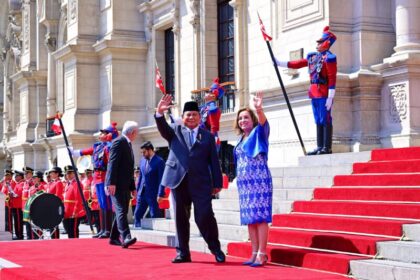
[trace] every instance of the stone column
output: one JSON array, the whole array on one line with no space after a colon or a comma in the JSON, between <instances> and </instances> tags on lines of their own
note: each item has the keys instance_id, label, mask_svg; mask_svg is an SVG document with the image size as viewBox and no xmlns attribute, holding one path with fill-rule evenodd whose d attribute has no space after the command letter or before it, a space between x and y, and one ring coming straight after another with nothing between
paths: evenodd
<instances>
[{"instance_id":1,"label":"stone column","mask_svg":"<svg viewBox=\"0 0 420 280\"><path fill-rule=\"evenodd\" d=\"M235 34L234 32L235 39L234 44L235 52L235 78L237 91L235 93L235 111L244 106L248 106L248 97L244 95L248 92L248 67L247 50L248 46L247 35L247 25L248 27L246 12L246 7L243 2L245 0L233 0L228 3L234 8L234 22Z\"/></svg>"},{"instance_id":2,"label":"stone column","mask_svg":"<svg viewBox=\"0 0 420 280\"><path fill-rule=\"evenodd\" d=\"M375 70L381 72L384 82L381 93L381 133L380 133L382 145L386 147L403 147L416 145L420 145L420 99L418 96L418 90L420 87L420 81L418 73L420 73L420 2L416 0L396 0L396 46L394 47L395 53L390 57L384 59L383 63L372 67Z\"/></svg>"},{"instance_id":3,"label":"stone column","mask_svg":"<svg viewBox=\"0 0 420 280\"><path fill-rule=\"evenodd\" d=\"M41 6L38 8L40 12L39 17L39 22L44 26L46 30L45 34L45 38L41 38L44 40L45 46L48 52L47 59L47 67L48 71L47 76L48 76L47 83L47 96L46 100L47 112L46 111L47 117L54 116L57 110L56 105L56 62L52 53L56 50L57 44L58 28L60 13L60 9L58 1L52 0L44 0L40 2Z\"/></svg>"},{"instance_id":4,"label":"stone column","mask_svg":"<svg viewBox=\"0 0 420 280\"><path fill-rule=\"evenodd\" d=\"M200 24L201 24L200 20L201 0L190 0L190 7L192 11L191 20L190 18L190 23L193 27L193 58L194 76L194 80L193 87L198 88L202 87L201 70L202 65L201 56L201 33L200 28L201 28Z\"/></svg>"},{"instance_id":5,"label":"stone column","mask_svg":"<svg viewBox=\"0 0 420 280\"><path fill-rule=\"evenodd\" d=\"M396 55L403 53L411 52L420 53L420 1L416 0L395 0L396 12L396 36L397 44L394 49L396 51Z\"/></svg>"}]
</instances>

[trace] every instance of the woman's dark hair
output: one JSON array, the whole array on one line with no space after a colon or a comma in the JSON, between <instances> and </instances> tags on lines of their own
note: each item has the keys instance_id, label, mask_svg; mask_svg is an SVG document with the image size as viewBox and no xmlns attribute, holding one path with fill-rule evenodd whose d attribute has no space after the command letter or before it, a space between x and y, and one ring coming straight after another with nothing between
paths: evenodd
<instances>
[{"instance_id":1,"label":"woman's dark hair","mask_svg":"<svg viewBox=\"0 0 420 280\"><path fill-rule=\"evenodd\" d=\"M236 131L238 135L243 134L243 130L239 127L238 120L239 122L239 116L242 112L247 111L250 115L253 123L253 127L256 127L258 124L258 119L256 115L253 110L252 111L249 107L245 107L245 108L240 109L237 113L236 119L234 124L234 128Z\"/></svg>"}]
</instances>

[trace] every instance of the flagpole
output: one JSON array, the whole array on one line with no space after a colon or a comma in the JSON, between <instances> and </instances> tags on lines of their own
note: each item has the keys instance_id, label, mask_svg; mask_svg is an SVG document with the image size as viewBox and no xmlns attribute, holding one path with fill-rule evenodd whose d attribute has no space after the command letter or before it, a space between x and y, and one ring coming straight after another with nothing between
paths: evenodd
<instances>
[{"instance_id":1,"label":"flagpole","mask_svg":"<svg viewBox=\"0 0 420 280\"><path fill-rule=\"evenodd\" d=\"M285 100L291 117L297 134L298 136L301 147L304 154L306 157L307 153L298 127L291 105L288 96L279 71L269 40L271 40L270 36L268 41L266 38L267 34L265 34L265 30L261 30L263 34L264 39L266 43L273 63L277 77L279 81L283 94ZM262 23L261 19L258 13L259 20L261 25Z\"/></svg>"},{"instance_id":2,"label":"flagpole","mask_svg":"<svg viewBox=\"0 0 420 280\"><path fill-rule=\"evenodd\" d=\"M171 120L171 123L174 123L175 122L172 115L171 108L169 107L167 111ZM160 72L157 62L156 57L155 59L155 67L156 65L155 73L157 68L158 71L159 69L159 74L160 74ZM164 91L159 87L160 90L163 95L166 95L165 88ZM161 76L161 75L159 75L161 80L162 81L162 85L163 87L163 82ZM171 102L171 105L173 105L173 99ZM155 77L156 79L156 74ZM155 82L156 84L156 81Z\"/></svg>"},{"instance_id":3,"label":"flagpole","mask_svg":"<svg viewBox=\"0 0 420 280\"><path fill-rule=\"evenodd\" d=\"M88 222L92 233L93 235L94 231L91 221L91 213L86 200L83 194L83 189L82 191L81 183L78 176L78 171L75 165L70 148L62 120L58 113L57 112L57 117L59 121L62 133L66 146L71 163L72 166L75 173L75 176L79 193L87 216Z\"/></svg>"}]
</instances>

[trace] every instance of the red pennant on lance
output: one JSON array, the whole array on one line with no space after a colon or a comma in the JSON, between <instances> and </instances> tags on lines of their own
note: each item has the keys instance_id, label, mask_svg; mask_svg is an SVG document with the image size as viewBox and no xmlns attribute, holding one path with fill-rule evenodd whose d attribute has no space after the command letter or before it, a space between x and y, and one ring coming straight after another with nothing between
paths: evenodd
<instances>
[{"instance_id":1,"label":"red pennant on lance","mask_svg":"<svg viewBox=\"0 0 420 280\"><path fill-rule=\"evenodd\" d=\"M263 37L265 41L271 41L272 39L272 37L267 34L265 28L265 27L259 15L258 13L258 15L260 27Z\"/></svg>"},{"instance_id":2,"label":"red pennant on lance","mask_svg":"<svg viewBox=\"0 0 420 280\"><path fill-rule=\"evenodd\" d=\"M57 115L54 120L53 124L52 124L51 128L55 135L60 135L62 131L61 132L61 128L59 120L59 116Z\"/></svg>"},{"instance_id":3,"label":"red pennant on lance","mask_svg":"<svg viewBox=\"0 0 420 280\"><path fill-rule=\"evenodd\" d=\"M166 94L166 93L163 83L162 78L158 67L156 64L156 87L159 88L162 93L162 94Z\"/></svg>"}]
</instances>

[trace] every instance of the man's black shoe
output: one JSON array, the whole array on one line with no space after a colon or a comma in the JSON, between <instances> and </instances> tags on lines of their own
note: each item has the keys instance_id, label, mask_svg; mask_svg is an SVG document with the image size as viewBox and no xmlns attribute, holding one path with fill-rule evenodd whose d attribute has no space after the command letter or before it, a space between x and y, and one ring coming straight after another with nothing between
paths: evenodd
<instances>
[{"instance_id":1,"label":"man's black shoe","mask_svg":"<svg viewBox=\"0 0 420 280\"><path fill-rule=\"evenodd\" d=\"M135 238L127 237L122 244L123 249L124 248L127 248L132 245L136 243L137 239Z\"/></svg>"},{"instance_id":2,"label":"man's black shoe","mask_svg":"<svg viewBox=\"0 0 420 280\"><path fill-rule=\"evenodd\" d=\"M222 252L224 251L219 250L215 252L213 252L213 253L215 257L216 262L220 263L224 263L226 258L224 253Z\"/></svg>"},{"instance_id":3,"label":"man's black shoe","mask_svg":"<svg viewBox=\"0 0 420 280\"><path fill-rule=\"evenodd\" d=\"M104 233L102 230L100 231L96 234L91 237L93 238L99 238L99 236L100 236Z\"/></svg>"},{"instance_id":4,"label":"man's black shoe","mask_svg":"<svg viewBox=\"0 0 420 280\"><path fill-rule=\"evenodd\" d=\"M109 242L110 245L122 246L122 242L121 244L120 240L116 239L110 239Z\"/></svg>"},{"instance_id":5,"label":"man's black shoe","mask_svg":"<svg viewBox=\"0 0 420 280\"><path fill-rule=\"evenodd\" d=\"M177 255L172 261L172 263L186 263L191 262L191 257L189 256L185 256Z\"/></svg>"},{"instance_id":6,"label":"man's black shoe","mask_svg":"<svg viewBox=\"0 0 420 280\"><path fill-rule=\"evenodd\" d=\"M110 232L103 232L102 234L97 237L100 239L106 239L110 237Z\"/></svg>"}]
</instances>

